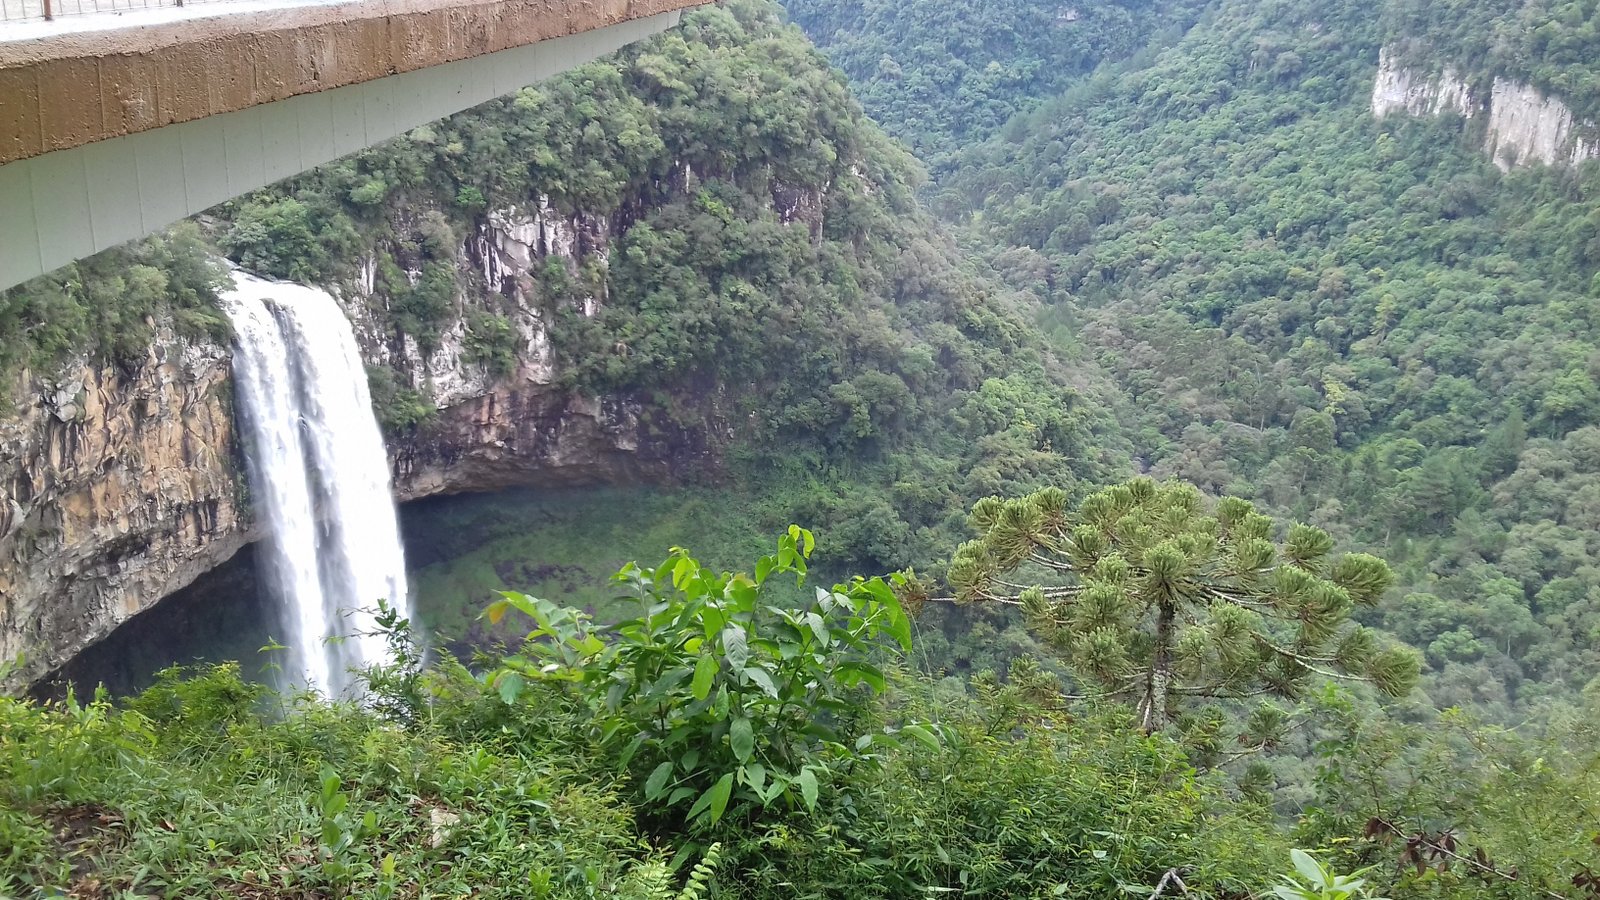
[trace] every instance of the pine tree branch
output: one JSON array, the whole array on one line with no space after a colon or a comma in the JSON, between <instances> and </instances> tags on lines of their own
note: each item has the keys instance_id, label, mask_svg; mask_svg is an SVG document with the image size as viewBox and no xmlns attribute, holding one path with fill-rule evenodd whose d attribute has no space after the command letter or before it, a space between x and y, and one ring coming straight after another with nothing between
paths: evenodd
<instances>
[{"instance_id":1,"label":"pine tree branch","mask_svg":"<svg viewBox=\"0 0 1600 900\"><path fill-rule=\"evenodd\" d=\"M1337 663L1334 657L1313 657L1303 655L1277 645L1258 634L1256 638L1259 643L1280 656L1294 661L1313 673L1337 680L1354 681L1368 681L1362 676L1338 672L1320 667L1319 663Z\"/></svg>"},{"instance_id":2,"label":"pine tree branch","mask_svg":"<svg viewBox=\"0 0 1600 900\"><path fill-rule=\"evenodd\" d=\"M1249 690L1228 690L1223 682L1211 685L1190 687L1186 686L1177 686L1171 689L1173 693L1189 696L1202 696L1220 699L1241 699L1273 693L1274 689L1270 685Z\"/></svg>"},{"instance_id":3,"label":"pine tree branch","mask_svg":"<svg viewBox=\"0 0 1600 900\"><path fill-rule=\"evenodd\" d=\"M1071 564L1047 557L1037 553L1029 553L1029 560L1038 564L1059 572L1075 573L1080 570Z\"/></svg>"},{"instance_id":4,"label":"pine tree branch","mask_svg":"<svg viewBox=\"0 0 1600 900\"><path fill-rule=\"evenodd\" d=\"M987 595L979 598L979 602L990 602L1014 606L1022 606L1020 600L1010 597L998 595ZM931 597L921 598L921 602L930 603L942 603L952 605L966 605L971 601L965 601L953 596Z\"/></svg>"}]
</instances>

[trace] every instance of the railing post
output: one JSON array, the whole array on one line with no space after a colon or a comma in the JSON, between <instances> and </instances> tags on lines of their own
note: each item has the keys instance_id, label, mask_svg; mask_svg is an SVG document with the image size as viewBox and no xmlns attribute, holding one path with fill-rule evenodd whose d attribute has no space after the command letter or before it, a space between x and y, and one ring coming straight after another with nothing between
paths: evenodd
<instances>
[{"instance_id":1,"label":"railing post","mask_svg":"<svg viewBox=\"0 0 1600 900\"><path fill-rule=\"evenodd\" d=\"M45 20L49 21L54 19L52 0L43 0L43 12Z\"/></svg>"}]
</instances>

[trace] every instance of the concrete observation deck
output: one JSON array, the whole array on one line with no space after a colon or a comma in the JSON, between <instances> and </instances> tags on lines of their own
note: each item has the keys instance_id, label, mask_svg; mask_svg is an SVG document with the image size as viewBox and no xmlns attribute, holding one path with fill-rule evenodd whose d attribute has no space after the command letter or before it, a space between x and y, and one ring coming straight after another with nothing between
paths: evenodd
<instances>
[{"instance_id":1,"label":"concrete observation deck","mask_svg":"<svg viewBox=\"0 0 1600 900\"><path fill-rule=\"evenodd\" d=\"M109 0L0 0L0 290L101 250L152 233L188 215L589 61L676 24L680 11L706 0L347 0L343 2L271 2L260 0Z\"/></svg>"}]
</instances>

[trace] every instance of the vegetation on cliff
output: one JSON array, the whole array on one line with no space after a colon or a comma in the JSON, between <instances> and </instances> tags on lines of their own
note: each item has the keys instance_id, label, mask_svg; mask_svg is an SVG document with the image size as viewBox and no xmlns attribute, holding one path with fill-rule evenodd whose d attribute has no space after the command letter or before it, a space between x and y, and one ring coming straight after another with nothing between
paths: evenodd
<instances>
[{"instance_id":1,"label":"vegetation on cliff","mask_svg":"<svg viewBox=\"0 0 1600 900\"><path fill-rule=\"evenodd\" d=\"M1512 6L1460 0L1397 0L1385 6L1384 31L1398 52L1398 60L1433 72L1447 66L1472 76L1477 89L1486 90L1497 75L1532 84L1548 95L1557 96L1581 118L1593 122L1600 114L1600 15L1593 4L1568 0L1544 0Z\"/></svg>"},{"instance_id":2,"label":"vegetation on cliff","mask_svg":"<svg viewBox=\"0 0 1600 900\"><path fill-rule=\"evenodd\" d=\"M193 224L183 223L166 233L98 254L20 286L0 292L0 380L23 366L47 374L69 358L80 357L93 362L131 365L147 357L158 322L166 321L184 336L226 339L230 326L217 307L218 294L225 275ZM7 408L12 398L0 396L0 412Z\"/></svg>"},{"instance_id":3,"label":"vegetation on cliff","mask_svg":"<svg viewBox=\"0 0 1600 900\"><path fill-rule=\"evenodd\" d=\"M622 571L623 601L575 571L507 574L488 556L438 579L468 603L515 580L557 583L588 612L513 591L474 636L512 638L502 653L374 672L371 709L265 696L226 668L164 681L128 705L0 706L0 889L282 896L670 896L817 897L1338 896L1325 863L1396 899L1600 896L1594 723L1600 698L1600 368L1594 304L1600 273L1599 169L1499 172L1444 122L1373 121L1365 109L1379 45L1442 46L1455 24L1516 18L1490 49L1461 55L1472 79L1513 70L1555 90L1582 88L1590 8L1335 2L791 4L893 132L930 157L935 180L864 115L825 60L761 0L738 0L688 16L682 30L218 209L206 229L236 261L275 275L339 284L398 357L458 344L469 364L497 378L519 371L530 316L550 342L560 391L634 399L651 426L711 448L713 489L596 496L608 534L690 527L717 540L712 557L742 556L755 526L815 523L820 543L798 529L742 577L675 550L660 567ZM207 327L206 285L190 231L137 248L138 266L101 261L7 297L6 366L93 348L100 330L166 308ZM374 370L375 397L397 432L427 433L426 382L403 368ZM498 275L481 239L510 219L540 224L532 271ZM496 524L497 553L540 553L538 521ZM599 553L578 531L541 559ZM1187 483L1142 479L1094 493L1124 466ZM914 565L934 579L843 580ZM959 246L918 204L922 196L960 232ZM58 297L72 300L59 332L43 327ZM808 568L844 579L817 593Z\"/></svg>"}]
</instances>

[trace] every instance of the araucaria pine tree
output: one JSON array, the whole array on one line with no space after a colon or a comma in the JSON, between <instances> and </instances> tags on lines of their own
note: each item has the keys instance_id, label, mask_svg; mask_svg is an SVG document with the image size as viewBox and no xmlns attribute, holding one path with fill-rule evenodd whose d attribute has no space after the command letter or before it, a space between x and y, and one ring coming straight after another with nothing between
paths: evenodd
<instances>
[{"instance_id":1,"label":"araucaria pine tree","mask_svg":"<svg viewBox=\"0 0 1600 900\"><path fill-rule=\"evenodd\" d=\"M1418 662L1413 652L1385 642L1348 618L1355 605L1373 605L1393 580L1386 562L1361 552L1333 555L1333 541L1324 530L1294 524L1281 544L1273 542L1274 522L1243 499L1224 497L1211 510L1196 487L1139 478L1095 493L1072 510L1065 492L1050 488L1016 500L985 499L974 506L971 520L981 536L958 549L948 574L959 600L1020 604L1036 632L1063 656L1086 686L1095 684L1104 695L1136 704L1143 727L1152 732L1168 725L1189 700L1267 696L1293 697L1318 677L1364 679L1392 697L1407 693L1417 680Z\"/></svg>"}]
</instances>

